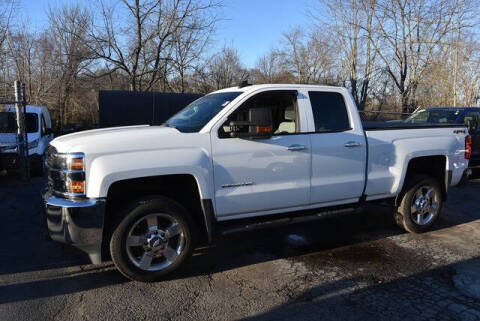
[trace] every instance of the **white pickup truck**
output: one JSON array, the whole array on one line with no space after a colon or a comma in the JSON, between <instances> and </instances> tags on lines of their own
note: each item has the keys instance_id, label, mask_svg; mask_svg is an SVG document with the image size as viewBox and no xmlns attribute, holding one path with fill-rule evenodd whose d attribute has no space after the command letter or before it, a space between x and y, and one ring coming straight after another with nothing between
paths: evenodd
<instances>
[{"instance_id":1,"label":"white pickup truck","mask_svg":"<svg viewBox=\"0 0 480 321\"><path fill-rule=\"evenodd\" d=\"M55 240L71 244L87 252L94 264L107 259L109 254L120 271L129 278L142 281L157 280L178 268L200 242L212 242L216 235L240 230L318 218L324 215L354 209L367 202L383 200L393 205L397 223L411 233L427 231L438 218L449 188L459 183L467 168L470 151L467 129L458 125L430 126L372 124L363 126L352 97L345 88L302 85L248 85L217 91L196 100L161 126L138 126L93 130L63 136L51 141L47 157L49 184L44 199L49 235Z\"/></svg>"}]
</instances>

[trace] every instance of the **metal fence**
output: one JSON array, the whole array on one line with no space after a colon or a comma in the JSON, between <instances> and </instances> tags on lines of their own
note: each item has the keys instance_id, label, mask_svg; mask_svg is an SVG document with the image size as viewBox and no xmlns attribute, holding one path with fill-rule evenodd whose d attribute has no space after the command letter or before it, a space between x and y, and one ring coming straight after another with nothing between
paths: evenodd
<instances>
[{"instance_id":1,"label":"metal fence","mask_svg":"<svg viewBox=\"0 0 480 321\"><path fill-rule=\"evenodd\" d=\"M367 121L372 122L379 121L377 122L390 121L396 121L394 120L400 121L406 119L412 114L408 113L395 112L387 111L373 111L363 110L365 111L360 111L360 116L362 121Z\"/></svg>"},{"instance_id":2,"label":"metal fence","mask_svg":"<svg viewBox=\"0 0 480 321\"><path fill-rule=\"evenodd\" d=\"M26 111L25 85L16 80L13 85L9 89L6 84L2 84L0 95L0 171L13 168L18 169L23 180L29 180L30 172L28 157L28 140L25 117Z\"/></svg>"}]
</instances>

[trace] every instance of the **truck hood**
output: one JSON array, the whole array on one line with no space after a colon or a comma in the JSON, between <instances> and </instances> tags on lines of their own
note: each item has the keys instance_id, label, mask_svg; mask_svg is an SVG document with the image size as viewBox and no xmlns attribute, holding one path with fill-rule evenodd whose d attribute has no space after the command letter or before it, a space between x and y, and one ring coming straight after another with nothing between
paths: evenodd
<instances>
[{"instance_id":1,"label":"truck hood","mask_svg":"<svg viewBox=\"0 0 480 321\"><path fill-rule=\"evenodd\" d=\"M141 125L143 126L133 126L91 130L74 133L58 137L50 143L61 153L82 152L86 154L100 154L119 153L137 150L149 150L161 148L178 147L185 140L184 135L193 135L191 134L184 134L173 128L158 126Z\"/></svg>"}]
</instances>

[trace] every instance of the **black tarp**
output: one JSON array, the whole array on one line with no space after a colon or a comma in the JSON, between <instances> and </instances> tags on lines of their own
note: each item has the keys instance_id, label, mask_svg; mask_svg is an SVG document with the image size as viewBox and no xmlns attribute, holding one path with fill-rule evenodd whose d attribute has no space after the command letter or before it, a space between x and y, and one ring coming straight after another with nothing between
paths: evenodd
<instances>
[{"instance_id":1,"label":"black tarp","mask_svg":"<svg viewBox=\"0 0 480 321\"><path fill-rule=\"evenodd\" d=\"M186 106L191 102L202 96L198 94L184 94L170 93L148 92L116 91L99 91L99 128L119 126L123 126L147 124L161 124L177 112Z\"/></svg>"}]
</instances>

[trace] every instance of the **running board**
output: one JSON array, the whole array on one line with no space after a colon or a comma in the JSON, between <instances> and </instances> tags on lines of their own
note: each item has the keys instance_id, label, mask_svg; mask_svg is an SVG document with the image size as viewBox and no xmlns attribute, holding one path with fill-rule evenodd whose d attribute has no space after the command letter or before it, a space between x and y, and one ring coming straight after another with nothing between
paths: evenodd
<instances>
[{"instance_id":1,"label":"running board","mask_svg":"<svg viewBox=\"0 0 480 321\"><path fill-rule=\"evenodd\" d=\"M300 216L296 215L280 218L269 216L269 220L264 218L257 221L248 220L239 220L236 222L230 222L226 225L218 224L216 228L217 235L223 236L226 235L236 233L281 226L312 221L336 216L340 214L352 213L358 209L350 206L349 208L327 210L313 214Z\"/></svg>"}]
</instances>

